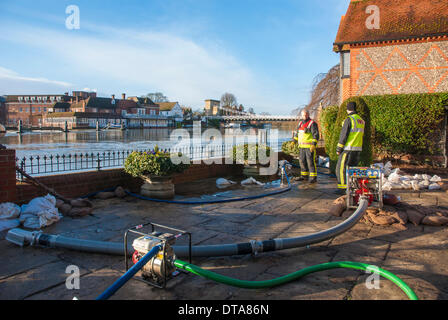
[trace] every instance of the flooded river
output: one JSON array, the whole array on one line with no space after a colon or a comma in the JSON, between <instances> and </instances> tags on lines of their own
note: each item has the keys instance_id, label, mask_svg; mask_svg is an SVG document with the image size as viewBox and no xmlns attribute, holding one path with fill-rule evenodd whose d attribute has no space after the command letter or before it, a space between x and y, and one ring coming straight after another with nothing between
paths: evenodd
<instances>
[{"instance_id":1,"label":"flooded river","mask_svg":"<svg viewBox=\"0 0 448 320\"><path fill-rule=\"evenodd\" d=\"M7 146L9 148L16 149L16 154L19 158L39 155L87 153L107 152L129 150L146 150L154 148L157 144L161 149L166 149L174 147L179 144L179 139L172 129L137 129L124 131L118 130L110 130L98 132L94 130L86 130L72 131L67 133L51 131L31 132L24 133L20 135L14 132L8 132L5 137L0 138L0 143ZM231 129L221 130L222 138L211 138L202 130L202 138L198 139L193 139L193 129L184 129L183 134L184 138L183 145L194 144L196 145L228 143L228 138L233 138L233 144L237 144L246 141L255 142L259 136L260 131L256 129L251 129L251 132L243 130L244 134ZM291 131L294 127L293 123L291 126L273 127L272 130L278 130L278 139L280 142L291 138ZM270 141L274 150L278 144L274 141ZM185 139L185 135L190 135L191 139Z\"/></svg>"}]
</instances>

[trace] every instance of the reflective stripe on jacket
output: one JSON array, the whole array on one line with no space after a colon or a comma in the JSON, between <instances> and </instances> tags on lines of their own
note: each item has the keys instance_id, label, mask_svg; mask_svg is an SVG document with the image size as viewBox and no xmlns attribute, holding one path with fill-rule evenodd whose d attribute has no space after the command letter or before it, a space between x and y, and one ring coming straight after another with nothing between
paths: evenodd
<instances>
[{"instance_id":1,"label":"reflective stripe on jacket","mask_svg":"<svg viewBox=\"0 0 448 320\"><path fill-rule=\"evenodd\" d=\"M314 123L314 121L310 119L308 122L302 121L299 123L298 130L298 140L299 148L309 148L314 145L317 144L317 139L313 139L313 134L311 130L311 128Z\"/></svg>"},{"instance_id":2,"label":"reflective stripe on jacket","mask_svg":"<svg viewBox=\"0 0 448 320\"><path fill-rule=\"evenodd\" d=\"M365 129L365 121L357 114L351 114L353 115L349 115L349 116L351 123L350 133L349 134L346 142L344 148L344 150L351 151L362 151L364 131Z\"/></svg>"}]
</instances>

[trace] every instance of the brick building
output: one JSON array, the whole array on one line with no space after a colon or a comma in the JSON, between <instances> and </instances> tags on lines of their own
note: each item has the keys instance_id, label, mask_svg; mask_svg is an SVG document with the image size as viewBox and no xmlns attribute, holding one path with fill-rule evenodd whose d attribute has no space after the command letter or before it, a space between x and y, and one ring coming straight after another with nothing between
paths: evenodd
<instances>
[{"instance_id":1,"label":"brick building","mask_svg":"<svg viewBox=\"0 0 448 320\"><path fill-rule=\"evenodd\" d=\"M5 105L6 99L4 97L0 96L0 124L6 124L6 103Z\"/></svg>"},{"instance_id":2,"label":"brick building","mask_svg":"<svg viewBox=\"0 0 448 320\"><path fill-rule=\"evenodd\" d=\"M448 0L351 0L346 15L342 17L333 50L341 55L341 102L352 96L394 94L448 92Z\"/></svg>"},{"instance_id":3,"label":"brick building","mask_svg":"<svg viewBox=\"0 0 448 320\"><path fill-rule=\"evenodd\" d=\"M61 95L6 95L6 126L16 126L21 119L24 126L34 126L36 127L43 124L43 116L49 112L53 112L55 107L59 110L67 108L72 100L72 97L67 94Z\"/></svg>"},{"instance_id":4,"label":"brick building","mask_svg":"<svg viewBox=\"0 0 448 320\"><path fill-rule=\"evenodd\" d=\"M161 106L148 98L134 97L127 98L123 92L121 99L116 99L114 94L110 98L98 97L95 92L73 91L71 96L67 93L63 95L9 95L5 97L5 104L3 109L0 100L0 123L4 118L4 123L8 126L17 126L20 120L25 127L59 127L64 128L67 122L68 129L83 128L95 128L98 121L100 127L105 127L109 125L124 125L128 127L167 127L175 125L176 117L160 113Z\"/></svg>"},{"instance_id":5,"label":"brick building","mask_svg":"<svg viewBox=\"0 0 448 320\"><path fill-rule=\"evenodd\" d=\"M97 97L95 93L90 93L76 90L70 100L71 103L67 103L68 107L66 109L62 108L58 109L56 104L50 113L45 114L43 118L44 126L57 127L65 127L65 123L67 123L68 129L83 128L95 128L98 121L100 127L105 127L110 124L115 125L121 125L123 120L118 109L118 100L113 96L110 98ZM62 106L61 102L58 106Z\"/></svg>"}]
</instances>

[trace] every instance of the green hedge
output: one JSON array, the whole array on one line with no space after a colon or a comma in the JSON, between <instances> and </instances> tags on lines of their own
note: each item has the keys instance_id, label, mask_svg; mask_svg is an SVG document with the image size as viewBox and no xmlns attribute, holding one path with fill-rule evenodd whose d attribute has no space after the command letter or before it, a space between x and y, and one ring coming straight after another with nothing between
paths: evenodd
<instances>
[{"instance_id":1,"label":"green hedge","mask_svg":"<svg viewBox=\"0 0 448 320\"><path fill-rule=\"evenodd\" d=\"M333 172L337 162L336 148L343 121L347 117L346 106L349 101L356 101L358 113L366 122L366 127L360 165L371 165L373 153L378 154L382 153L387 155L402 154L417 154L430 155L441 154L438 144L442 136L442 122L444 118L444 107L448 105L448 93L440 93L436 94L410 94L354 97L347 100L340 106L335 117L336 107L329 107L324 109L320 119L324 138L326 151L330 158Z\"/></svg>"},{"instance_id":2,"label":"green hedge","mask_svg":"<svg viewBox=\"0 0 448 320\"><path fill-rule=\"evenodd\" d=\"M322 110L322 111L320 115L319 122L321 126L321 134L325 142L325 150L327 154L329 154L331 149L331 145L330 143L331 139L331 135L333 131L339 108L339 106L329 106Z\"/></svg>"},{"instance_id":3,"label":"green hedge","mask_svg":"<svg viewBox=\"0 0 448 320\"><path fill-rule=\"evenodd\" d=\"M399 153L432 155L441 153L437 146L442 134L441 125L444 118L444 106L448 105L448 93L442 93L440 94L413 94L399 95L367 96L363 98L371 110L372 120L372 126L375 128L373 137L374 141L374 153L401 154Z\"/></svg>"}]
</instances>

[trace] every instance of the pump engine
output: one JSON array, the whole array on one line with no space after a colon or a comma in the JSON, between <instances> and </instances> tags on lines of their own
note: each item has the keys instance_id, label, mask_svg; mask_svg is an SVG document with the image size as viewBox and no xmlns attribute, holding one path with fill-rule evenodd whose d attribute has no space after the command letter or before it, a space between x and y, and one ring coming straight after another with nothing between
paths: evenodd
<instances>
[{"instance_id":1,"label":"pump engine","mask_svg":"<svg viewBox=\"0 0 448 320\"><path fill-rule=\"evenodd\" d=\"M357 207L361 196L366 196L369 200L369 206L374 206L382 209L383 204L382 183L382 173L380 169L371 167L349 167L347 170L347 207L352 209Z\"/></svg>"}]
</instances>

